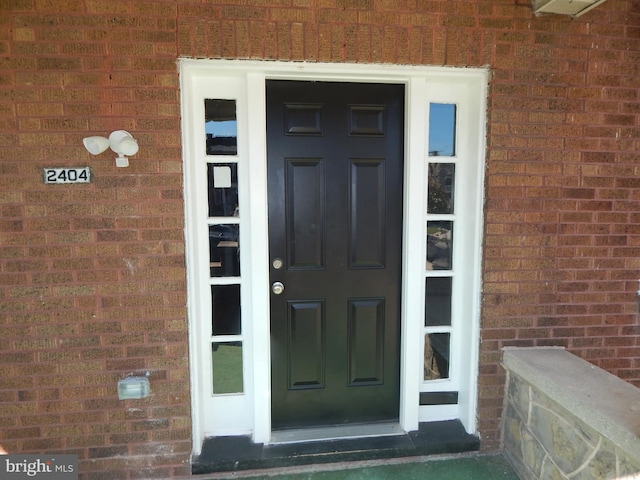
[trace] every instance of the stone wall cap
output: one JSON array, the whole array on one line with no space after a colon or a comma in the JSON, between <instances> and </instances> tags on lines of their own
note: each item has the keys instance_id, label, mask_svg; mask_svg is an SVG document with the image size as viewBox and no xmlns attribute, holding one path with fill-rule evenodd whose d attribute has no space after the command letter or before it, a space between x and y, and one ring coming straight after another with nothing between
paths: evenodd
<instances>
[{"instance_id":1,"label":"stone wall cap","mask_svg":"<svg viewBox=\"0 0 640 480\"><path fill-rule=\"evenodd\" d=\"M640 389L600 368L568 352L562 347L505 347L503 351L503 366L565 408L574 415L636 459L640 459Z\"/></svg>"}]
</instances>

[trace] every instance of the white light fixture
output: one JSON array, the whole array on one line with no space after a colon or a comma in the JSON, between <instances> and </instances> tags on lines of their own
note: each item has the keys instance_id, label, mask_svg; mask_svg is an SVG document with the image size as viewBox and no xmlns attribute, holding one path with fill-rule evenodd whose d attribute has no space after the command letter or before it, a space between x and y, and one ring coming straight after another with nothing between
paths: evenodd
<instances>
[{"instance_id":1,"label":"white light fixture","mask_svg":"<svg viewBox=\"0 0 640 480\"><path fill-rule=\"evenodd\" d=\"M129 132L122 130L118 130L111 133L108 139L100 136L93 136L84 138L83 143L88 152L95 155L105 152L108 147L119 155L116 158L116 167L129 167L128 156L135 155L139 149L138 143Z\"/></svg>"},{"instance_id":2,"label":"white light fixture","mask_svg":"<svg viewBox=\"0 0 640 480\"><path fill-rule=\"evenodd\" d=\"M105 151L109 146L109 141L107 138L99 136L91 136L83 139L83 143L86 149L93 155L97 155Z\"/></svg>"},{"instance_id":3,"label":"white light fixture","mask_svg":"<svg viewBox=\"0 0 640 480\"><path fill-rule=\"evenodd\" d=\"M137 141L133 138L131 134L123 130L119 130L111 133L109 137L109 143L112 150L117 153L116 164L119 167L126 167L129 165L127 156L135 155L139 149Z\"/></svg>"},{"instance_id":4,"label":"white light fixture","mask_svg":"<svg viewBox=\"0 0 640 480\"><path fill-rule=\"evenodd\" d=\"M541 14L548 13L566 15L577 17L585 13L606 1L607 0L533 0L533 10L536 15Z\"/></svg>"}]
</instances>

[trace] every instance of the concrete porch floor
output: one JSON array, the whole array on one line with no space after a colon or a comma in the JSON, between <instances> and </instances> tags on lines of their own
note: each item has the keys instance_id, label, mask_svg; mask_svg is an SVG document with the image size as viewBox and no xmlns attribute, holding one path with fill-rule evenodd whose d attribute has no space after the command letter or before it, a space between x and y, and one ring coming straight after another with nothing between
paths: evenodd
<instances>
[{"instance_id":1,"label":"concrete porch floor","mask_svg":"<svg viewBox=\"0 0 640 480\"><path fill-rule=\"evenodd\" d=\"M192 476L192 480L251 479L298 480L447 480L518 480L519 478L505 458L500 454L474 454L449 455L414 457L322 464L229 472L222 472Z\"/></svg>"}]
</instances>

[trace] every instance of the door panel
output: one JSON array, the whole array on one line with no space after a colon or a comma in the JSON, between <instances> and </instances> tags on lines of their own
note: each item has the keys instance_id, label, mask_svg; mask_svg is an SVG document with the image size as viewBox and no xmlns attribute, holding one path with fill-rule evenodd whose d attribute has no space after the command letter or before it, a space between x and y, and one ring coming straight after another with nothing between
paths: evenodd
<instances>
[{"instance_id":1,"label":"door panel","mask_svg":"<svg viewBox=\"0 0 640 480\"><path fill-rule=\"evenodd\" d=\"M393 85L277 81L267 81L267 151L268 163L270 280L285 285L282 294L271 294L272 400L272 428L279 429L397 420L399 408L399 350L402 217L404 86Z\"/></svg>"},{"instance_id":2,"label":"door panel","mask_svg":"<svg viewBox=\"0 0 640 480\"><path fill-rule=\"evenodd\" d=\"M384 268L385 258L385 216L386 208L384 159L359 159L351 161L350 182L351 186L350 217L350 268Z\"/></svg>"},{"instance_id":3,"label":"door panel","mask_svg":"<svg viewBox=\"0 0 640 480\"><path fill-rule=\"evenodd\" d=\"M289 389L324 388L325 343L324 310L323 302L316 301L298 302L288 302L288 321L289 358L287 362L288 367Z\"/></svg>"},{"instance_id":4,"label":"door panel","mask_svg":"<svg viewBox=\"0 0 640 480\"><path fill-rule=\"evenodd\" d=\"M287 194L285 198L286 206L285 216L288 220L286 225L289 257L289 267L296 269L315 269L324 267L324 240L325 236L324 219L324 164L321 159L286 159L286 177L285 190Z\"/></svg>"},{"instance_id":5,"label":"door panel","mask_svg":"<svg viewBox=\"0 0 640 480\"><path fill-rule=\"evenodd\" d=\"M349 327L349 386L363 385L384 384L384 372L383 365L384 357L383 353L384 347L384 327L385 323L384 312L384 299L352 299L348 302L350 306Z\"/></svg>"}]
</instances>

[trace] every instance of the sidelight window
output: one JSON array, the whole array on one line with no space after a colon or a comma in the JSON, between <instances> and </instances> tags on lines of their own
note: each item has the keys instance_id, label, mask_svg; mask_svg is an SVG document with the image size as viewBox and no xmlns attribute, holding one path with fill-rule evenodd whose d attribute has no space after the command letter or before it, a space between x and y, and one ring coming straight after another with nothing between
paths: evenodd
<instances>
[{"instance_id":1,"label":"sidelight window","mask_svg":"<svg viewBox=\"0 0 640 480\"><path fill-rule=\"evenodd\" d=\"M456 166L458 160L455 156L456 148L456 105L450 104L431 103L429 109L428 156L427 174L426 231L425 302L424 343L424 367L423 380L425 384L445 381L451 378L451 355L452 319L454 274L458 269L455 259L456 208L455 204ZM449 385L443 384L441 390L447 390Z\"/></svg>"},{"instance_id":2,"label":"sidelight window","mask_svg":"<svg viewBox=\"0 0 640 480\"><path fill-rule=\"evenodd\" d=\"M238 147L236 101L225 99L204 99L205 131L206 171L202 172L207 181L208 214L207 218L211 311L211 359L212 391L214 395L243 393L243 350L242 321L240 305L240 213L238 195Z\"/></svg>"}]
</instances>

